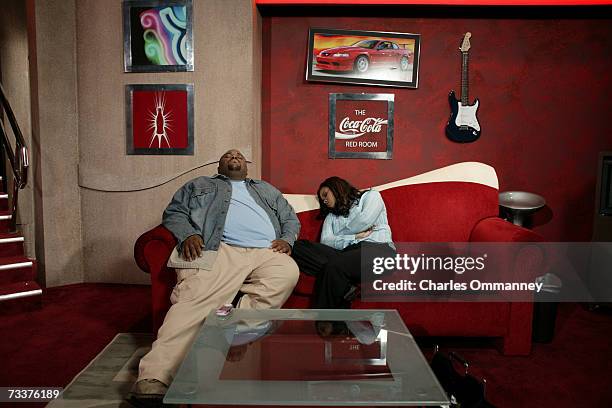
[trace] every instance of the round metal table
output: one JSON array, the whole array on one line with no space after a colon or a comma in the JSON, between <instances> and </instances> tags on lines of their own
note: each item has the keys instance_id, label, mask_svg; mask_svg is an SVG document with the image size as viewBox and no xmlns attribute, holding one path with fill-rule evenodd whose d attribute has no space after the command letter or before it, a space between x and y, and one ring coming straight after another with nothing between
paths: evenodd
<instances>
[{"instance_id":1,"label":"round metal table","mask_svg":"<svg viewBox=\"0 0 612 408\"><path fill-rule=\"evenodd\" d=\"M531 215L546 205L546 200L541 196L533 193L521 191L508 191L499 193L499 205L502 218L506 219L516 225L524 227L529 227L531 224Z\"/></svg>"}]
</instances>

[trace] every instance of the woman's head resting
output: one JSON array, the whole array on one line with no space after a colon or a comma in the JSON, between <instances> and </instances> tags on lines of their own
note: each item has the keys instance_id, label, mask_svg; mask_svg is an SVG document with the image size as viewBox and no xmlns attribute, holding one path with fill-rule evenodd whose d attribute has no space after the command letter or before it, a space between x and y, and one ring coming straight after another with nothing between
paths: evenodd
<instances>
[{"instance_id":1,"label":"woman's head resting","mask_svg":"<svg viewBox=\"0 0 612 408\"><path fill-rule=\"evenodd\" d=\"M350 209L359 199L361 192L347 181L337 176L333 176L323 181L317 191L317 196L320 206L321 215L325 216L330 212L336 215L348 216Z\"/></svg>"}]
</instances>

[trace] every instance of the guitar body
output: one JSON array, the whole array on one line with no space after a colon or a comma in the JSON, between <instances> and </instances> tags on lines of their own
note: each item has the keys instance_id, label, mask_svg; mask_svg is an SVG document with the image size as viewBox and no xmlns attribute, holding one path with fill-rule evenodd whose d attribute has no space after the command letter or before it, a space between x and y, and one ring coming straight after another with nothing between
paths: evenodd
<instances>
[{"instance_id":1,"label":"guitar body","mask_svg":"<svg viewBox=\"0 0 612 408\"><path fill-rule=\"evenodd\" d=\"M451 110L451 114L448 122L446 126L446 134L449 139L455 142L462 143L472 142L478 139L481 133L481 129L476 115L479 104L478 98L472 105L464 104L456 98L454 91L449 92L449 102Z\"/></svg>"}]
</instances>

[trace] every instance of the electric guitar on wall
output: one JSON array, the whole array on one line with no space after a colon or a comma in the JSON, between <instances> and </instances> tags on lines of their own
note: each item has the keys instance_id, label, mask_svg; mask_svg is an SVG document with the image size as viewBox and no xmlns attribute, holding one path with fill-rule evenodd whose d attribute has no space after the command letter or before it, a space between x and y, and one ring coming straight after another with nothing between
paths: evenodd
<instances>
[{"instance_id":1,"label":"electric guitar on wall","mask_svg":"<svg viewBox=\"0 0 612 408\"><path fill-rule=\"evenodd\" d=\"M449 101L451 109L451 114L448 122L446 126L446 133L448 138L452 141L462 143L473 142L479 138L481 131L480 125L476 116L479 104L479 99L475 100L474 104L470 105L468 99L468 54L470 47L470 41L471 33L467 32L464 37L460 49L462 56L461 100L457 99L453 90L449 94Z\"/></svg>"}]
</instances>

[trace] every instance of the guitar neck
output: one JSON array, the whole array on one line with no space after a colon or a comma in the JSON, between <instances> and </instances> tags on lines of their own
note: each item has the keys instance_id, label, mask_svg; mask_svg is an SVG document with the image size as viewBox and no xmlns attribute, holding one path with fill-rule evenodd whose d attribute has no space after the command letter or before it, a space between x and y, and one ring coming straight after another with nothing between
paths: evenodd
<instances>
[{"instance_id":1,"label":"guitar neck","mask_svg":"<svg viewBox=\"0 0 612 408\"><path fill-rule=\"evenodd\" d=\"M462 105L469 105L468 76L468 52L462 52L462 66L461 89L461 99Z\"/></svg>"}]
</instances>

